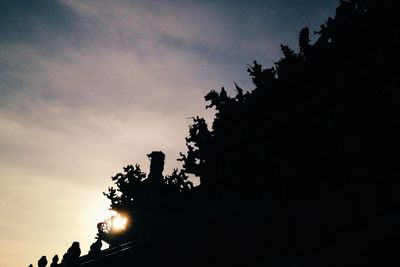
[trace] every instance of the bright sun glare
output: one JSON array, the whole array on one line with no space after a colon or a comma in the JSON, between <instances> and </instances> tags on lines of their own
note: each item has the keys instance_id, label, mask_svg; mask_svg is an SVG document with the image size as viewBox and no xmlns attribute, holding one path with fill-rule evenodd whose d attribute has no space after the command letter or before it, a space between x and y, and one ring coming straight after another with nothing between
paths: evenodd
<instances>
[{"instance_id":1,"label":"bright sun glare","mask_svg":"<svg viewBox=\"0 0 400 267\"><path fill-rule=\"evenodd\" d=\"M124 230L127 224L127 218L125 218L119 215L116 215L111 218L112 228L113 229L118 231L123 230Z\"/></svg>"}]
</instances>

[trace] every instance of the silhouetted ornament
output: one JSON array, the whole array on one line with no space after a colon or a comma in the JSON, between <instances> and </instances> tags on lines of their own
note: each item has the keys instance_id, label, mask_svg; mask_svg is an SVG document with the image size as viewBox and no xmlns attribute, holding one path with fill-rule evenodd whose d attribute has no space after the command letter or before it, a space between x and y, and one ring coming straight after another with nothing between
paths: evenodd
<instances>
[{"instance_id":1,"label":"silhouetted ornament","mask_svg":"<svg viewBox=\"0 0 400 267\"><path fill-rule=\"evenodd\" d=\"M78 260L80 256L81 252L79 244L80 243L76 241L74 242L73 242L71 246L63 256L63 258L61 262L61 266L64 267L74 267L78 266Z\"/></svg>"},{"instance_id":2,"label":"silhouetted ornament","mask_svg":"<svg viewBox=\"0 0 400 267\"><path fill-rule=\"evenodd\" d=\"M38 263L38 267L44 267L46 266L48 262L46 256L42 256L39 260Z\"/></svg>"},{"instance_id":3,"label":"silhouetted ornament","mask_svg":"<svg viewBox=\"0 0 400 267\"><path fill-rule=\"evenodd\" d=\"M101 252L102 243L100 239L97 239L96 242L93 243L90 247L89 253L87 254L92 255L99 255Z\"/></svg>"},{"instance_id":4,"label":"silhouetted ornament","mask_svg":"<svg viewBox=\"0 0 400 267\"><path fill-rule=\"evenodd\" d=\"M51 262L50 267L57 267L58 265L59 258L58 255L55 255L52 259L52 264Z\"/></svg>"},{"instance_id":5,"label":"silhouetted ornament","mask_svg":"<svg viewBox=\"0 0 400 267\"><path fill-rule=\"evenodd\" d=\"M165 155L163 152L159 151L153 151L153 152L147 155L151 161L150 166L150 172L148 176L148 179L153 183L161 183L163 178L163 174L162 173L164 169L164 165Z\"/></svg>"}]
</instances>

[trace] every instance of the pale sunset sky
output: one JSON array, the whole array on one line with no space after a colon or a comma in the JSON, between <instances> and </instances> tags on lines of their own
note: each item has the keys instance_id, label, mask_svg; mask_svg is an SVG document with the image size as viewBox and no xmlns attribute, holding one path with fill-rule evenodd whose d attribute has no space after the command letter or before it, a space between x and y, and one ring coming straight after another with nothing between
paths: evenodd
<instances>
[{"instance_id":1,"label":"pale sunset sky","mask_svg":"<svg viewBox=\"0 0 400 267\"><path fill-rule=\"evenodd\" d=\"M310 26L311 30L318 30L320 24L333 14L338 1L334 0L315 1L275 0L251 1L220 0L186 1L170 0L148 1L122 0L0 0L0 254L0 267L26 267L32 262L35 267L41 255L46 255L49 261L56 253L61 258L73 241L79 241L83 254L87 253L90 245L95 239L97 222L107 219L109 202L102 194L112 183L110 177L129 164L140 163L143 171L148 172L149 162L145 154L158 149L166 153L166 166L164 174L169 174L174 167L179 167L179 152L185 152L185 140L190 122L187 118L198 115L205 116L210 123L213 113L205 110L204 95L211 89L227 88L228 92L233 92L234 82L248 90L254 89L245 69L255 59L268 68L280 57L279 44L288 44L297 50L297 34L303 26Z\"/></svg>"}]
</instances>

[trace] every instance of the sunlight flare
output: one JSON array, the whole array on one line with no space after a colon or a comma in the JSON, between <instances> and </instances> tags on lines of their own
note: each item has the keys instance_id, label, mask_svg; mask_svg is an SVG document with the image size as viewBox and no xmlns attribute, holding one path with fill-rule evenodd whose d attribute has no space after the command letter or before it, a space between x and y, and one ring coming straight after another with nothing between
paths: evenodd
<instances>
[{"instance_id":1,"label":"sunlight flare","mask_svg":"<svg viewBox=\"0 0 400 267\"><path fill-rule=\"evenodd\" d=\"M125 230L127 223L127 218L123 217L118 214L118 215L112 217L111 220L112 226L112 230L117 231Z\"/></svg>"}]
</instances>

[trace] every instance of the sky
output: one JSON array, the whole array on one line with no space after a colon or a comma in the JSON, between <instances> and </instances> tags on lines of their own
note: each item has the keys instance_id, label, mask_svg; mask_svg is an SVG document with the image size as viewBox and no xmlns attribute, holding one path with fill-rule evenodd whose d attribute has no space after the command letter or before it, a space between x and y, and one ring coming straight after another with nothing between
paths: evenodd
<instances>
[{"instance_id":1,"label":"sky","mask_svg":"<svg viewBox=\"0 0 400 267\"><path fill-rule=\"evenodd\" d=\"M176 160L181 152L185 152L185 140L191 120L186 118L198 115L206 118L211 124L213 112L205 109L204 95L211 89L219 89L223 86L232 94L235 83L250 91L253 87L246 71L247 65L256 60L267 68L280 58L279 44L288 44L297 50L297 37L301 27L308 26L314 31L333 13L338 0L313 1L267 0L262 1L208 0L167 1L89 0L0 0L0 266L11 267L34 265L43 254L50 260L56 253L61 258L73 241L79 241L84 255L95 240L97 222L104 220L108 215L109 202L102 194L112 183L110 177L121 171L125 165L139 163L143 171L148 172L149 162L145 155L156 149L166 153L166 166L164 174L172 173L172 168L182 166Z\"/></svg>"}]
</instances>

